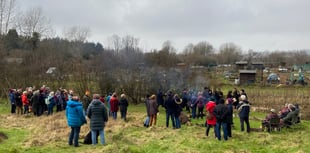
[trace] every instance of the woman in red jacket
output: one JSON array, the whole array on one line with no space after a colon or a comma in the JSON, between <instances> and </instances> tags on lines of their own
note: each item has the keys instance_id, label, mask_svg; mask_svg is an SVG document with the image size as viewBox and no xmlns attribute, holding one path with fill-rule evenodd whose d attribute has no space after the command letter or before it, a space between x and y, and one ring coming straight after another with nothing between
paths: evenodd
<instances>
[{"instance_id":1,"label":"woman in red jacket","mask_svg":"<svg viewBox=\"0 0 310 153\"><path fill-rule=\"evenodd\" d=\"M207 124L206 135L207 136L209 135L209 131L212 126L214 129L215 138L216 136L215 128L214 128L216 124L216 119L213 113L213 111L216 105L214 97L211 97L209 102L206 105L206 110L208 115L209 112L210 116L211 117L207 117L206 124Z\"/></svg>"},{"instance_id":2,"label":"woman in red jacket","mask_svg":"<svg viewBox=\"0 0 310 153\"><path fill-rule=\"evenodd\" d=\"M24 91L21 97L24 108L24 113L22 114L25 114L29 112L29 101L27 97L27 91Z\"/></svg>"},{"instance_id":3,"label":"woman in red jacket","mask_svg":"<svg viewBox=\"0 0 310 153\"><path fill-rule=\"evenodd\" d=\"M119 109L119 100L117 98L116 92L115 94L114 92L110 100L110 105L111 109L110 107L112 113L113 119L116 120L117 118L117 113Z\"/></svg>"}]
</instances>

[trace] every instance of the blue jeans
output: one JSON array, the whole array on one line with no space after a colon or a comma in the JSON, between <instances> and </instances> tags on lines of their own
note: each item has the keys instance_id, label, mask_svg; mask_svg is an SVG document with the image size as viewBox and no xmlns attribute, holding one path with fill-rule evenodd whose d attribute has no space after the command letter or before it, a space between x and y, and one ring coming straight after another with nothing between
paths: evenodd
<instances>
[{"instance_id":1,"label":"blue jeans","mask_svg":"<svg viewBox=\"0 0 310 153\"><path fill-rule=\"evenodd\" d=\"M181 123L179 117L180 116L175 116L175 127L177 128L181 128Z\"/></svg>"},{"instance_id":2,"label":"blue jeans","mask_svg":"<svg viewBox=\"0 0 310 153\"><path fill-rule=\"evenodd\" d=\"M117 118L117 112L112 112L113 119L116 120Z\"/></svg>"},{"instance_id":3,"label":"blue jeans","mask_svg":"<svg viewBox=\"0 0 310 153\"><path fill-rule=\"evenodd\" d=\"M166 127L169 127L169 118L171 117L173 127L175 128L175 122L174 117L175 119L174 115L175 117L174 113L170 112L167 111L166 114Z\"/></svg>"},{"instance_id":4,"label":"blue jeans","mask_svg":"<svg viewBox=\"0 0 310 153\"><path fill-rule=\"evenodd\" d=\"M97 138L97 132L99 131L100 139L102 145L105 144L104 131L104 130L91 130L91 134L92 142L93 145L97 144L99 142L96 142Z\"/></svg>"},{"instance_id":5,"label":"blue jeans","mask_svg":"<svg viewBox=\"0 0 310 153\"><path fill-rule=\"evenodd\" d=\"M220 139L221 141L221 130L220 132L221 128L222 128L224 135L224 140L228 140L228 134L227 127L227 123L221 122L216 122L216 135L219 141Z\"/></svg>"},{"instance_id":6,"label":"blue jeans","mask_svg":"<svg viewBox=\"0 0 310 153\"><path fill-rule=\"evenodd\" d=\"M75 144L74 145L74 146L78 146L78 142L80 130L80 127L71 127L71 132L69 136L69 145Z\"/></svg>"},{"instance_id":7,"label":"blue jeans","mask_svg":"<svg viewBox=\"0 0 310 153\"><path fill-rule=\"evenodd\" d=\"M48 106L48 115L54 114L53 113L53 107L52 106Z\"/></svg>"},{"instance_id":8,"label":"blue jeans","mask_svg":"<svg viewBox=\"0 0 310 153\"><path fill-rule=\"evenodd\" d=\"M196 118L196 107L192 107L192 117L193 119Z\"/></svg>"}]
</instances>

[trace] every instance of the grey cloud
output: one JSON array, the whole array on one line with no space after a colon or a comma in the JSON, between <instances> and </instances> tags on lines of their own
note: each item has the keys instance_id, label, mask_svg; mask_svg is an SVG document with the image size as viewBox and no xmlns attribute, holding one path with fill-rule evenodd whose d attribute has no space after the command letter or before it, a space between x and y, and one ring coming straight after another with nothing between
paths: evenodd
<instances>
[{"instance_id":1,"label":"grey cloud","mask_svg":"<svg viewBox=\"0 0 310 153\"><path fill-rule=\"evenodd\" d=\"M309 30L310 22L308 20L310 16L310 11L308 8L310 1L304 0L295 1L293 0L239 0L237 1L227 0L130 0L52 0L18 0L22 7L37 6L41 6L46 16L51 18L56 27L77 26L88 26L92 32L93 38L104 40L108 36L114 34L122 35L129 34L139 37L158 49L165 40L172 40L178 49L182 49L187 43L208 40L211 44L214 42L217 48L221 43L230 42L234 42L246 49L250 48L257 49L271 49L285 48L289 49L310 48L304 39L309 40L310 28Z\"/></svg>"}]
</instances>

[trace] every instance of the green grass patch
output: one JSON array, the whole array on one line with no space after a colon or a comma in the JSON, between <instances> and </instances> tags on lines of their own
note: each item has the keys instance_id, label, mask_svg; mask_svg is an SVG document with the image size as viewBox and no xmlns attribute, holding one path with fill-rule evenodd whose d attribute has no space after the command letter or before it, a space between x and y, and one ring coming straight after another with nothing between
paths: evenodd
<instances>
[{"instance_id":1,"label":"green grass patch","mask_svg":"<svg viewBox=\"0 0 310 153\"><path fill-rule=\"evenodd\" d=\"M232 133L233 137L226 141L219 141L213 137L213 129L210 129L210 133L209 137L204 136L206 128L204 127L205 119L193 119L191 125L182 125L181 129L172 129L171 120L168 129L165 125L166 123L165 119L166 115L164 109L160 107L160 113L158 117L158 121L156 126L147 128L143 127L143 120L146 116L145 104L138 105L130 105L128 112L129 122L124 122L119 118L114 122L110 117L109 125L105 130L106 146L99 145L95 146L82 144L78 149L68 145L66 132L61 138L53 139L46 143L40 142L40 139L44 139L50 133L54 132L55 128L51 128L51 132L43 129L50 126L47 124L62 125L61 123L49 121L52 117L43 116L39 118L35 117L27 117L10 115L7 108L6 113L1 115L0 122L7 124L5 128L1 127L0 131L9 137L0 142L0 152L11 153L36 153L47 152L51 153L74 152L109 152L132 153L156 153L160 152L169 153L195 153L206 152L215 153L219 152L230 153L237 153L241 152L248 153L275 153L308 152L310 149L310 144L309 140L310 134L310 122L302 120L302 123L292 126L292 128L284 128L280 131L274 131L270 133L264 132L254 132L248 133L240 131L240 127L239 118L234 117L234 127ZM250 123L252 128L260 128L261 122L259 119L263 119L266 114L255 112L251 112ZM66 125L66 120L60 116L65 113L56 115L55 119ZM61 126L64 128L57 130L69 132L69 126ZM90 124L81 127L86 131ZM83 132L79 140L80 144L83 141ZM41 134L36 132L48 132L48 134ZM32 126L26 126L25 123L31 124ZM33 138L39 136L39 140ZM36 129L33 126L38 126Z\"/></svg>"}]
</instances>

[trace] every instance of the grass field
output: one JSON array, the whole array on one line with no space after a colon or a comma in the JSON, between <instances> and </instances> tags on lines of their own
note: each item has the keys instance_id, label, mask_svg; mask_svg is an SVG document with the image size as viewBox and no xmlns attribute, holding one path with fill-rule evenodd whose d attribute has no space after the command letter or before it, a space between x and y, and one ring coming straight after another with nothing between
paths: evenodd
<instances>
[{"instance_id":1,"label":"grass field","mask_svg":"<svg viewBox=\"0 0 310 153\"><path fill-rule=\"evenodd\" d=\"M191 125L182 125L182 129L171 129L171 122L169 128L165 128L165 113L163 108L160 109L160 113L158 119L158 125L148 128L143 127L143 120L145 117L145 110L144 105L130 105L128 113L128 123L119 119L114 122L110 117L105 130L106 146L99 145L95 146L81 144L83 146L76 148L68 145L67 141L68 137L69 129L67 125L64 112L56 113L51 116L44 116L38 117L9 115L9 105L1 103L0 108L1 115L0 120L1 125L0 131L6 135L8 139L0 139L0 153L22 153L26 152L33 153L47 152L52 153L77 152L121 152L128 153L132 152L143 153L156 153L160 152L171 153L198 153L202 152L247 153L290 153L299 152L297 153L309 152L310 148L310 143L309 139L310 133L310 122L303 120L301 124L296 125L289 129L285 128L280 132L276 131L271 133L263 132L252 132L248 134L240 131L239 122L238 118L234 118L235 126L233 130L233 137L226 141L218 141L212 135L213 129L211 129L211 136L207 137L205 135L204 119L193 119ZM255 112L251 112L251 118L250 123L252 128L260 128L260 118L264 118L265 114ZM89 130L89 124L82 126L80 136L80 144L83 138Z\"/></svg>"}]
</instances>

